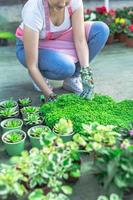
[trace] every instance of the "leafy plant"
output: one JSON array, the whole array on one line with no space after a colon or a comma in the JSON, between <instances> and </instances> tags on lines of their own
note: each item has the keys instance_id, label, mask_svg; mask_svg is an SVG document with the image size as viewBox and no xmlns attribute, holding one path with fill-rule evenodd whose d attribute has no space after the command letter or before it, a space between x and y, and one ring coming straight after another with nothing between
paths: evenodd
<instances>
[{"instance_id":1,"label":"leafy plant","mask_svg":"<svg viewBox=\"0 0 133 200\"><path fill-rule=\"evenodd\" d=\"M38 114L29 114L29 116L28 114L24 120L27 125L40 124L41 124L43 120L42 120Z\"/></svg>"},{"instance_id":2,"label":"leafy plant","mask_svg":"<svg viewBox=\"0 0 133 200\"><path fill-rule=\"evenodd\" d=\"M17 113L18 115L18 111L16 111L12 108L4 108L6 109L1 109L0 112L0 116L3 117L11 117L16 115Z\"/></svg>"},{"instance_id":3,"label":"leafy plant","mask_svg":"<svg viewBox=\"0 0 133 200\"><path fill-rule=\"evenodd\" d=\"M55 133L59 134L60 135L68 135L72 133L73 131L73 125L71 121L72 120L67 119L69 120L67 120L63 118L61 118L58 123L57 122L54 126L54 129Z\"/></svg>"},{"instance_id":4,"label":"leafy plant","mask_svg":"<svg viewBox=\"0 0 133 200\"><path fill-rule=\"evenodd\" d=\"M30 135L33 137L38 137L39 138L44 132L44 134L51 131L49 127L43 126L45 127L33 127L31 131L30 130Z\"/></svg>"},{"instance_id":5,"label":"leafy plant","mask_svg":"<svg viewBox=\"0 0 133 200\"><path fill-rule=\"evenodd\" d=\"M106 196L102 196L104 195L99 196L97 200L122 200L118 195L113 193L114 194L111 194L109 198Z\"/></svg>"},{"instance_id":6,"label":"leafy plant","mask_svg":"<svg viewBox=\"0 0 133 200\"><path fill-rule=\"evenodd\" d=\"M25 188L21 183L21 181L27 181L26 177L24 177L22 173L14 167L15 166L5 164L1 164L0 167L0 197L4 199L7 199L9 195L9 194L13 194L17 196L17 197L21 197L28 192L26 190Z\"/></svg>"},{"instance_id":7,"label":"leafy plant","mask_svg":"<svg viewBox=\"0 0 133 200\"><path fill-rule=\"evenodd\" d=\"M33 106L32 106L28 106L21 109L22 114L23 113L32 114L39 113L39 109L41 108Z\"/></svg>"},{"instance_id":8,"label":"leafy plant","mask_svg":"<svg viewBox=\"0 0 133 200\"><path fill-rule=\"evenodd\" d=\"M87 143L86 149L88 152L95 151L96 151L104 147L112 147L116 145L117 141L121 136L120 134L115 131L114 130L115 126L109 125L105 126L100 124L96 122L94 122L89 125L83 124L84 134L83 132L84 137L86 140L88 144Z\"/></svg>"},{"instance_id":9,"label":"leafy plant","mask_svg":"<svg viewBox=\"0 0 133 200\"><path fill-rule=\"evenodd\" d=\"M18 100L19 104L24 105L22 106L26 106L30 104L31 103L31 99L29 98L23 98Z\"/></svg>"},{"instance_id":10,"label":"leafy plant","mask_svg":"<svg viewBox=\"0 0 133 200\"><path fill-rule=\"evenodd\" d=\"M15 35L13 33L9 32L0 32L0 38L5 39L15 40Z\"/></svg>"},{"instance_id":11,"label":"leafy plant","mask_svg":"<svg viewBox=\"0 0 133 200\"><path fill-rule=\"evenodd\" d=\"M16 102L11 98L12 99L1 102L0 107L5 109L8 108L12 108L16 106Z\"/></svg>"},{"instance_id":12,"label":"leafy plant","mask_svg":"<svg viewBox=\"0 0 133 200\"><path fill-rule=\"evenodd\" d=\"M133 167L132 169L133 163L133 147L131 146L126 149L113 149L109 148L101 149L98 154L96 161L95 159L95 164L91 166L91 162L90 165L90 171L95 174L99 174L98 179L99 177L99 180L103 185L106 191L109 187L110 187L114 186L119 189L123 192L133 187Z\"/></svg>"},{"instance_id":13,"label":"leafy plant","mask_svg":"<svg viewBox=\"0 0 133 200\"><path fill-rule=\"evenodd\" d=\"M9 143L16 143L22 140L23 139L23 135L20 133L18 132L20 131L15 131L11 133L6 135L4 138L4 142L5 141Z\"/></svg>"},{"instance_id":14,"label":"leafy plant","mask_svg":"<svg viewBox=\"0 0 133 200\"><path fill-rule=\"evenodd\" d=\"M133 38L133 24L131 24L127 26L124 32L126 33L126 34L129 38Z\"/></svg>"},{"instance_id":15,"label":"leafy plant","mask_svg":"<svg viewBox=\"0 0 133 200\"><path fill-rule=\"evenodd\" d=\"M133 100L126 100L119 102L115 102L112 98L108 96L104 96L95 94L95 95L92 101L88 101L74 94L65 94L63 95L58 97L56 102L52 102L51 104L46 104L42 105L41 110L42 115L46 118L45 119L46 125L52 128L60 119L60 118L64 118L69 119L71 120L73 124L74 132L82 134L83 130L82 127L82 123L87 124L91 122L97 121L100 124L106 125L111 124L118 127L118 131L121 128L127 128L130 122L132 122L133 104Z\"/></svg>"},{"instance_id":16,"label":"leafy plant","mask_svg":"<svg viewBox=\"0 0 133 200\"><path fill-rule=\"evenodd\" d=\"M54 200L52 199L57 200L70 200L67 196L61 193L58 194L54 193L51 192L46 195L44 194L43 190L39 189L36 189L36 190L32 192L29 196L28 200L39 200L37 199L42 200Z\"/></svg>"},{"instance_id":17,"label":"leafy plant","mask_svg":"<svg viewBox=\"0 0 133 200\"><path fill-rule=\"evenodd\" d=\"M15 128L21 126L22 124L21 120L17 119L10 119L12 120L8 120L4 125L4 127L9 128Z\"/></svg>"}]
</instances>

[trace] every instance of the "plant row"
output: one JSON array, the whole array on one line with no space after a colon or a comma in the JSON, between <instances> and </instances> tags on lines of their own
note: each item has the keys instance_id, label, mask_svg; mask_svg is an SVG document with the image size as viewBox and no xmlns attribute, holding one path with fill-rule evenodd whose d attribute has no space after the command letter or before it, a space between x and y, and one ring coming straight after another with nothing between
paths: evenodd
<instances>
[{"instance_id":1,"label":"plant row","mask_svg":"<svg viewBox=\"0 0 133 200\"><path fill-rule=\"evenodd\" d=\"M116 10L112 9L108 11L107 11L106 7L102 6L103 7L96 7L96 9L94 10L87 9L86 8L84 16L86 22L87 20L96 21L102 21L106 23L109 26L110 30L110 36L107 43L109 44L113 44L111 43L116 40L122 42L123 42L129 47L133 47L133 7L126 7L122 9L118 9Z\"/></svg>"}]
</instances>

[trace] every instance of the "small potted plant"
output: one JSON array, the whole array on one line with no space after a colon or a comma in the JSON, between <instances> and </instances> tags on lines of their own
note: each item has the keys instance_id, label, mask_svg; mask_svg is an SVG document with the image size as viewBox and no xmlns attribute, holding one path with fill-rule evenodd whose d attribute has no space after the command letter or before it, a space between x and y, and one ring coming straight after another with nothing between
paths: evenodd
<instances>
[{"instance_id":1,"label":"small potted plant","mask_svg":"<svg viewBox=\"0 0 133 200\"><path fill-rule=\"evenodd\" d=\"M11 98L9 100L5 100L0 102L0 109L4 109L11 108L15 110L18 110L18 105L17 101L16 101Z\"/></svg>"},{"instance_id":2,"label":"small potted plant","mask_svg":"<svg viewBox=\"0 0 133 200\"><path fill-rule=\"evenodd\" d=\"M0 32L0 46L7 46L10 40L11 43L11 41L15 41L15 35L13 33L9 32Z\"/></svg>"},{"instance_id":3,"label":"small potted plant","mask_svg":"<svg viewBox=\"0 0 133 200\"><path fill-rule=\"evenodd\" d=\"M1 120L7 119L10 118L17 118L19 116L19 112L16 110L13 109L15 108L8 108L4 109L0 109L0 116Z\"/></svg>"},{"instance_id":4,"label":"small potted plant","mask_svg":"<svg viewBox=\"0 0 133 200\"><path fill-rule=\"evenodd\" d=\"M5 132L2 136L2 140L5 145L5 148L7 152L10 156L18 155L22 154L21 153L24 149L25 144L26 134L24 131L20 130L11 130L7 132Z\"/></svg>"},{"instance_id":5,"label":"small potted plant","mask_svg":"<svg viewBox=\"0 0 133 200\"><path fill-rule=\"evenodd\" d=\"M110 34L108 40L107 39L107 44L112 44L114 40L114 36L116 32L116 26L114 22L113 22L108 25L110 30Z\"/></svg>"},{"instance_id":6,"label":"small potted plant","mask_svg":"<svg viewBox=\"0 0 133 200\"><path fill-rule=\"evenodd\" d=\"M126 35L127 35L126 44L127 46L133 48L133 24L131 24L128 26L127 27L125 31Z\"/></svg>"},{"instance_id":7,"label":"small potted plant","mask_svg":"<svg viewBox=\"0 0 133 200\"><path fill-rule=\"evenodd\" d=\"M21 130L23 125L23 121L21 119L17 118L11 118L9 119L3 120L1 123L1 128L2 126L3 133L7 131L17 129Z\"/></svg>"},{"instance_id":8,"label":"small potted plant","mask_svg":"<svg viewBox=\"0 0 133 200\"><path fill-rule=\"evenodd\" d=\"M21 108L25 107L31 106L32 101L31 98L22 98L18 99L18 101L19 109L23 109Z\"/></svg>"},{"instance_id":9,"label":"small potted plant","mask_svg":"<svg viewBox=\"0 0 133 200\"><path fill-rule=\"evenodd\" d=\"M25 107L21 109L21 113L23 118L26 118L28 116L26 115L34 114L38 114L40 109L39 107L33 106L27 106L29 107Z\"/></svg>"},{"instance_id":10,"label":"small potted plant","mask_svg":"<svg viewBox=\"0 0 133 200\"><path fill-rule=\"evenodd\" d=\"M28 131L28 135L30 139L30 141L32 145L32 147L34 147L41 148L42 146L40 143L40 137L43 133L44 134L48 132L51 132L51 129L49 127L41 125L36 125L38 126L31 127Z\"/></svg>"},{"instance_id":11,"label":"small potted plant","mask_svg":"<svg viewBox=\"0 0 133 200\"><path fill-rule=\"evenodd\" d=\"M24 119L24 123L27 128L31 128L33 126L38 125L42 125L44 120L38 115L40 114L38 114L34 113L36 114L31 114L26 116Z\"/></svg>"},{"instance_id":12,"label":"small potted plant","mask_svg":"<svg viewBox=\"0 0 133 200\"><path fill-rule=\"evenodd\" d=\"M108 199L108 197L103 195L99 196L97 200L122 200L117 194L113 193L112 193Z\"/></svg>"},{"instance_id":13,"label":"small potted plant","mask_svg":"<svg viewBox=\"0 0 133 200\"><path fill-rule=\"evenodd\" d=\"M71 141L74 134L73 130L73 126L72 121L68 119L68 120L64 118L61 118L58 123L55 124L53 128L54 133L62 138L63 141L66 142Z\"/></svg>"}]
</instances>

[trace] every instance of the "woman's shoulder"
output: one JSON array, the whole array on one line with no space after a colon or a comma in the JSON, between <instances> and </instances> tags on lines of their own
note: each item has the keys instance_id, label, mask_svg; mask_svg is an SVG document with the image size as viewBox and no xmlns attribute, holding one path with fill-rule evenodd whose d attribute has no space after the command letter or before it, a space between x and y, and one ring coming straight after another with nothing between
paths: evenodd
<instances>
[{"instance_id":1,"label":"woman's shoulder","mask_svg":"<svg viewBox=\"0 0 133 200\"><path fill-rule=\"evenodd\" d=\"M83 5L83 0L71 0L71 4L72 10L76 10L77 9L81 6Z\"/></svg>"},{"instance_id":2,"label":"woman's shoulder","mask_svg":"<svg viewBox=\"0 0 133 200\"><path fill-rule=\"evenodd\" d=\"M23 11L27 10L28 12L30 8L30 12L32 10L41 9L43 5L43 0L28 0L25 4L23 8Z\"/></svg>"}]
</instances>

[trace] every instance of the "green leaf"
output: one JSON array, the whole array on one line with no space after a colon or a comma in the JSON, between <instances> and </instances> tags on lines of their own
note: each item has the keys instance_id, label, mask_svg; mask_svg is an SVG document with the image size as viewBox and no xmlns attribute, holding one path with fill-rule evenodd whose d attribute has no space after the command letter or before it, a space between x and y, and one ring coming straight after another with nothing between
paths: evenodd
<instances>
[{"instance_id":1,"label":"green leaf","mask_svg":"<svg viewBox=\"0 0 133 200\"><path fill-rule=\"evenodd\" d=\"M68 195L72 194L72 188L71 187L66 185L67 186L62 186L61 188L64 193Z\"/></svg>"}]
</instances>

